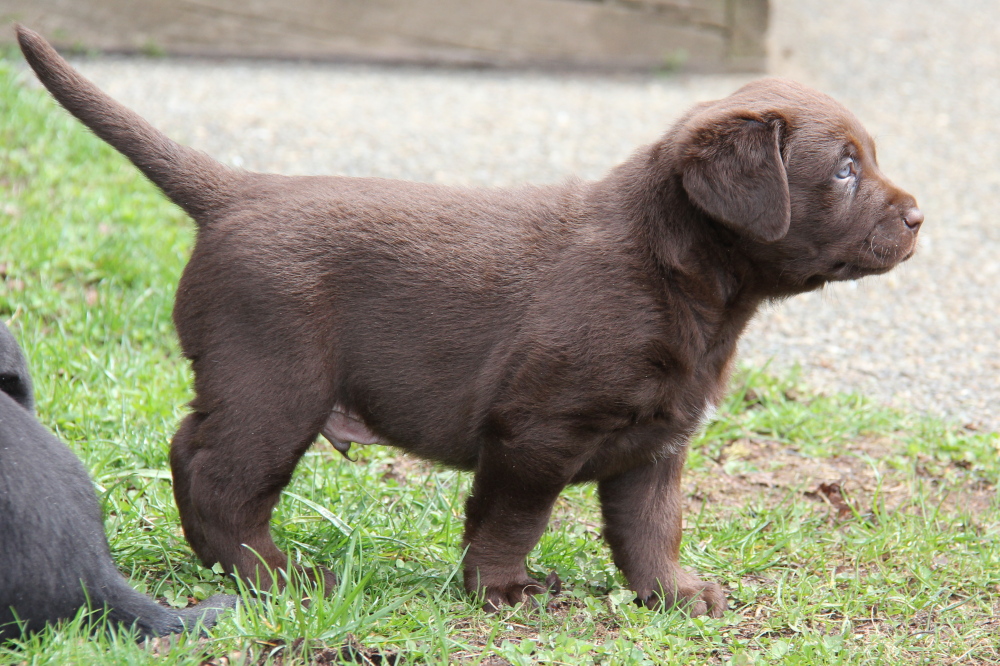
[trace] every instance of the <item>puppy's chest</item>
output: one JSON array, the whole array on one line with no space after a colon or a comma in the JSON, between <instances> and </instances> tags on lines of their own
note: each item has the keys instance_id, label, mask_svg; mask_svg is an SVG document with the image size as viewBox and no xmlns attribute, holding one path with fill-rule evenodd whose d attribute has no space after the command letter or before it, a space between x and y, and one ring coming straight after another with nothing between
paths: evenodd
<instances>
[{"instance_id":1,"label":"puppy's chest","mask_svg":"<svg viewBox=\"0 0 1000 666\"><path fill-rule=\"evenodd\" d=\"M634 424L624 429L622 435L640 445L647 445L651 448L658 448L665 438L671 440L669 446L673 445L675 440L679 440L679 446L710 422L715 416L720 395L719 387L715 381L694 387L685 387L649 405L639 413L646 415L637 417Z\"/></svg>"},{"instance_id":2,"label":"puppy's chest","mask_svg":"<svg viewBox=\"0 0 1000 666\"><path fill-rule=\"evenodd\" d=\"M606 434L593 456L582 469L579 480L594 480L614 475L638 465L647 464L681 452L693 436L713 419L721 392L718 381L704 380L696 385L679 385L675 383L658 388L655 397L647 394L647 401L635 403L628 422Z\"/></svg>"}]
</instances>

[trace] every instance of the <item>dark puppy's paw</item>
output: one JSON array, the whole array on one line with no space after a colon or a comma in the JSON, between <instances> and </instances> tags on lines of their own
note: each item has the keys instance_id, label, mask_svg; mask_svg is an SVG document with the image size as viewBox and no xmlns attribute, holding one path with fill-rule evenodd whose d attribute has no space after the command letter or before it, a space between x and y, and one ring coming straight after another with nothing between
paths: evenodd
<instances>
[{"instance_id":1,"label":"dark puppy's paw","mask_svg":"<svg viewBox=\"0 0 1000 666\"><path fill-rule=\"evenodd\" d=\"M231 575L242 580L247 586L249 593L255 597L266 598L274 594L280 594L290 582L294 585L302 586L306 589L311 586L321 587L323 597L330 597L339 586L339 581L335 573L323 566L307 567L296 565L292 566L290 573L286 575L284 566L273 567L256 561L236 567Z\"/></svg>"},{"instance_id":2,"label":"dark puppy's paw","mask_svg":"<svg viewBox=\"0 0 1000 666\"><path fill-rule=\"evenodd\" d=\"M548 590L551 595L557 595L561 593L562 589L562 585L561 580L555 572L550 572L545 579L545 584Z\"/></svg>"},{"instance_id":3,"label":"dark puppy's paw","mask_svg":"<svg viewBox=\"0 0 1000 666\"><path fill-rule=\"evenodd\" d=\"M305 583L308 585L322 586L322 594L325 598L331 596L339 588L339 580L336 574L325 566L317 565L313 567L305 567L298 565L294 565L294 572L292 580L300 584ZM287 582L283 576L279 576L278 579L280 589L284 588Z\"/></svg>"},{"instance_id":4,"label":"dark puppy's paw","mask_svg":"<svg viewBox=\"0 0 1000 666\"><path fill-rule=\"evenodd\" d=\"M504 606L515 606L522 602L536 609L539 605L533 596L547 593L555 596L561 592L561 581L555 572L551 572L542 583L534 579L526 577L506 585L491 585L486 587L483 592L485 600L483 610L489 613L494 613L500 610Z\"/></svg>"},{"instance_id":5,"label":"dark puppy's paw","mask_svg":"<svg viewBox=\"0 0 1000 666\"><path fill-rule=\"evenodd\" d=\"M715 583L705 583L691 576L692 581L686 581L672 590L654 591L636 597L635 601L637 605L653 609L661 607L665 609L682 609L691 617L707 615L714 618L721 618L728 606L725 595L719 585Z\"/></svg>"},{"instance_id":6,"label":"dark puppy's paw","mask_svg":"<svg viewBox=\"0 0 1000 666\"><path fill-rule=\"evenodd\" d=\"M323 584L324 596L328 597L332 595L339 586L339 580L335 573L325 567L317 567L321 573L323 578L322 583ZM311 579L315 580L315 576L310 574Z\"/></svg>"},{"instance_id":7,"label":"dark puppy's paw","mask_svg":"<svg viewBox=\"0 0 1000 666\"><path fill-rule=\"evenodd\" d=\"M319 580L315 574L315 570L309 570L306 574L310 581L318 585L322 582L322 598L331 598L339 585L339 580L335 574L324 566L316 567L322 575L322 581ZM312 596L302 596L302 603L305 608L310 608L313 598Z\"/></svg>"}]
</instances>

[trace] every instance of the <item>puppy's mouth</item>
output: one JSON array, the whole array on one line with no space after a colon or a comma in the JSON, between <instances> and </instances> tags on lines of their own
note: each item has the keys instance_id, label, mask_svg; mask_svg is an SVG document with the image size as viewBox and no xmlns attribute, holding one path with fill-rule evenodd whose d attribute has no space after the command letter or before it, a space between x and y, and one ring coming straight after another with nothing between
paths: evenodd
<instances>
[{"instance_id":1,"label":"puppy's mouth","mask_svg":"<svg viewBox=\"0 0 1000 666\"><path fill-rule=\"evenodd\" d=\"M915 252L915 248L911 247L904 256L900 257L894 252L880 254L874 251L870 251L864 255L865 260L852 262L842 261L835 263L828 274L830 280L854 280L865 276L882 274L887 272L899 264L911 258Z\"/></svg>"},{"instance_id":2,"label":"puppy's mouth","mask_svg":"<svg viewBox=\"0 0 1000 666\"><path fill-rule=\"evenodd\" d=\"M911 258L915 252L916 246L915 235L904 239L885 238L877 228L866 238L856 256L850 260L836 262L827 274L829 280L854 280L865 276L882 274L887 272L899 264Z\"/></svg>"},{"instance_id":3,"label":"puppy's mouth","mask_svg":"<svg viewBox=\"0 0 1000 666\"><path fill-rule=\"evenodd\" d=\"M832 267L828 275L829 279L834 280L855 280L866 276L884 273L892 269L896 263L891 263L881 266L872 266L846 262L839 262Z\"/></svg>"}]
</instances>

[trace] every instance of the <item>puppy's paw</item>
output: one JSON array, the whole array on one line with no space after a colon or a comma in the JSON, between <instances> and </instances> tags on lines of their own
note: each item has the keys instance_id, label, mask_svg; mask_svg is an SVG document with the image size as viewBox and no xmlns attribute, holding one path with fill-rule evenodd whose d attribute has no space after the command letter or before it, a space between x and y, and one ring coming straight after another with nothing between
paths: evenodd
<instances>
[{"instance_id":1,"label":"puppy's paw","mask_svg":"<svg viewBox=\"0 0 1000 666\"><path fill-rule=\"evenodd\" d=\"M331 598L336 591L339 585L339 581L336 575L330 570L322 566L318 566L313 569L304 569L297 566L298 574L308 580L310 585L316 585L318 593L321 593L324 598ZM303 607L309 608L312 602L312 597L307 595L302 597Z\"/></svg>"},{"instance_id":2,"label":"puppy's paw","mask_svg":"<svg viewBox=\"0 0 1000 666\"><path fill-rule=\"evenodd\" d=\"M680 609L685 611L691 617L707 615L714 618L720 618L728 607L726 599L721 587L715 583L706 583L689 574L685 574L682 580L678 580L676 584L669 587L665 585L656 590L650 591L645 594L639 593L635 601L639 605L643 605L649 608Z\"/></svg>"},{"instance_id":3,"label":"puppy's paw","mask_svg":"<svg viewBox=\"0 0 1000 666\"><path fill-rule=\"evenodd\" d=\"M533 596L547 593L557 596L561 591L561 581L556 573L552 572L548 575L543 583L531 578L526 577L505 585L487 585L483 591L485 602L482 609L488 613L494 613L498 611L504 606L514 606L522 602L534 608L538 608L538 603Z\"/></svg>"},{"instance_id":4,"label":"puppy's paw","mask_svg":"<svg viewBox=\"0 0 1000 666\"><path fill-rule=\"evenodd\" d=\"M326 597L332 596L339 586L339 581L336 575L330 570L322 566L317 568L319 568L322 578L323 590ZM314 581L319 582L314 572L310 572L310 576Z\"/></svg>"},{"instance_id":5,"label":"puppy's paw","mask_svg":"<svg viewBox=\"0 0 1000 666\"><path fill-rule=\"evenodd\" d=\"M273 594L280 594L290 582L293 586L302 586L304 590L315 588L317 593L325 597L331 597L338 588L339 582L335 573L323 566L305 567L294 565L287 572L283 566L273 567L258 563L256 567L246 566L239 568L235 574L244 580L250 593L254 596L261 597L267 597ZM243 571L248 571L250 575L243 575ZM309 596L303 598L308 601Z\"/></svg>"}]
</instances>

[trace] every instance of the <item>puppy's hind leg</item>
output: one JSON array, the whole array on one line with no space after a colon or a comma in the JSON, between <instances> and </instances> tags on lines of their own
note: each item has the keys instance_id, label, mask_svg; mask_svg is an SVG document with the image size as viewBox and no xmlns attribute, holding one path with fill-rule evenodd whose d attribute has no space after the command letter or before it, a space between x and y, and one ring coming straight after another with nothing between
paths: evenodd
<instances>
[{"instance_id":1,"label":"puppy's hind leg","mask_svg":"<svg viewBox=\"0 0 1000 666\"><path fill-rule=\"evenodd\" d=\"M205 419L205 414L194 412L184 418L171 443L170 460L172 471L174 496L180 515L184 534L195 553L206 563L216 563L220 558L210 551L205 531L192 499L188 471L192 464L192 459L196 452L193 441L200 425Z\"/></svg>"},{"instance_id":2,"label":"puppy's hind leg","mask_svg":"<svg viewBox=\"0 0 1000 666\"><path fill-rule=\"evenodd\" d=\"M270 362L264 354L254 356L253 374L247 377L225 376L223 369L237 367L217 362L207 378L204 369L196 367L196 400L192 403L196 410L207 406L210 411L197 411L186 418L172 443L171 458L175 494L185 534L201 560L209 566L219 561L229 573L236 572L251 584L267 590L273 583L266 568L289 570L288 557L274 544L269 527L271 515L299 460L317 436L333 403L318 372L295 372L294 364ZM324 583L329 591L337 582L332 573L324 572ZM224 390L207 397L208 389L221 386ZM250 383L262 375L270 381Z\"/></svg>"},{"instance_id":3,"label":"puppy's hind leg","mask_svg":"<svg viewBox=\"0 0 1000 666\"><path fill-rule=\"evenodd\" d=\"M599 483L599 494L605 525L605 537L611 548L614 560L637 595L637 601L651 607L661 605L684 608L692 615L708 615L720 618L727 606L722 589L716 583L706 583L682 569L679 562L682 500L680 489L680 479L686 456L686 450L651 464L640 466Z\"/></svg>"}]
</instances>

